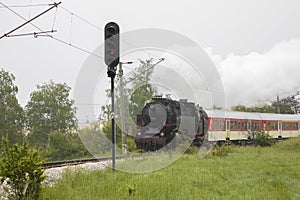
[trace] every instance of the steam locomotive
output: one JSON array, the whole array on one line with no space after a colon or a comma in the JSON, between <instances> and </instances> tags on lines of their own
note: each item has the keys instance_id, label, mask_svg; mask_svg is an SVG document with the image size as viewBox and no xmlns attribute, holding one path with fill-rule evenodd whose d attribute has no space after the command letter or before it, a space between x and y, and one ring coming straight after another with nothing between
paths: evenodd
<instances>
[{"instance_id":1,"label":"steam locomotive","mask_svg":"<svg viewBox=\"0 0 300 200\"><path fill-rule=\"evenodd\" d=\"M188 101L184 99L177 101L165 98L156 97L152 99L152 102L146 104L142 110L141 114L137 116L137 124L139 128L137 135L135 138L135 142L138 149L142 149L146 151L154 151L159 149L169 144L178 134L182 135L186 135L194 138L192 143L195 145L201 145L204 138L205 133L207 133L207 114L200 106Z\"/></svg>"},{"instance_id":2,"label":"steam locomotive","mask_svg":"<svg viewBox=\"0 0 300 200\"><path fill-rule=\"evenodd\" d=\"M137 115L138 132L135 138L135 142L138 149L142 149L146 151L155 151L171 144L177 136L186 136L191 138L191 145L200 146L205 139L209 141L221 143L229 140L235 143L242 144L252 140L256 131L263 131L267 133L274 139L280 139L300 136L300 115L284 114L255 113L237 112L232 112L216 110L203 110L200 106L188 101L185 99L177 101L170 99L159 97L154 97L151 102L146 104L142 110L141 114Z\"/></svg>"}]
</instances>

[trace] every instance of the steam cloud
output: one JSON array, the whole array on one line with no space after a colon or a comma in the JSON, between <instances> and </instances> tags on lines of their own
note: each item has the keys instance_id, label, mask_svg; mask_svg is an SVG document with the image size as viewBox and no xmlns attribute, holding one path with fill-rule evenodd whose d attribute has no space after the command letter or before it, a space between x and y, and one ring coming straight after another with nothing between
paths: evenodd
<instances>
[{"instance_id":1,"label":"steam cloud","mask_svg":"<svg viewBox=\"0 0 300 200\"><path fill-rule=\"evenodd\" d=\"M211 47L205 50L212 59L219 70L225 90L227 109L234 105L240 104L245 105L254 105L263 100L263 101L267 102L271 100L275 100L277 94L281 97L293 94L300 88L300 39L293 39L285 42L281 42L275 45L268 51L261 53L253 52L243 56L231 54L223 58L219 55L213 55Z\"/></svg>"}]
</instances>

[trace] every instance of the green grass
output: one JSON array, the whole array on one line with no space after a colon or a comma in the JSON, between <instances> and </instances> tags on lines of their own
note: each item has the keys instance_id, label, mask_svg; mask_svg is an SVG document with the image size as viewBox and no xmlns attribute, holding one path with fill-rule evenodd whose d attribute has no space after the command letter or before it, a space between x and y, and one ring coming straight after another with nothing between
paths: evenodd
<instances>
[{"instance_id":1,"label":"green grass","mask_svg":"<svg viewBox=\"0 0 300 200\"><path fill-rule=\"evenodd\" d=\"M155 172L140 174L135 174L116 171L115 173L110 169L100 171L86 172L82 171L77 173L67 172L61 180L52 188L44 188L42 196L42 199L60 199L65 200L72 199L285 199L300 199L300 138L297 138L281 142L271 147L230 147L232 148L228 156L219 157L211 154L205 158L201 159L196 155L185 155L175 162L164 169Z\"/></svg>"}]
</instances>

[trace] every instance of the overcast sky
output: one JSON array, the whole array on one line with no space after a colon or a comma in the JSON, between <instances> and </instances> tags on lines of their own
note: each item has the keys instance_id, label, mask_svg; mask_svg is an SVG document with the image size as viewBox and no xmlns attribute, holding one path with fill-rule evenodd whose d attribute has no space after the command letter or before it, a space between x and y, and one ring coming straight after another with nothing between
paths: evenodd
<instances>
[{"instance_id":1,"label":"overcast sky","mask_svg":"<svg viewBox=\"0 0 300 200\"><path fill-rule=\"evenodd\" d=\"M299 23L300 15L300 2L296 0L226 0L194 1L190 0L180 1L169 0L161 1L156 0L148 1L135 0L129 1L120 0L112 1L89 0L85 1L73 0L63 0L57 10L53 10L33 22L37 26L43 30L58 30L52 35L61 40L91 52L95 50L103 41L103 31L84 22L75 16L79 16L102 28L110 21L115 21L119 23L122 32L143 28L162 28L178 32L188 37L196 42L207 51L216 65L220 73L226 93L226 102L228 106L240 103L251 105L255 104L260 100L273 100L277 94L286 95L293 93L300 87L300 29ZM73 88L80 69L87 58L88 54L47 37L40 37L26 36L22 37L2 38L0 42L0 67L14 74L20 91L18 97L21 104L25 105L29 98L29 94L34 90L36 85L47 82L51 79L56 82L65 82ZM0 36L24 22L20 17L0 5ZM30 7L10 7L16 12L28 19L48 8L48 6L34 6ZM8 6L51 3L51 0L0 0L0 2ZM13 33L17 34L39 31L30 24ZM140 59L146 59L150 56L145 53ZM62 8L72 11L73 15Z\"/></svg>"}]
</instances>

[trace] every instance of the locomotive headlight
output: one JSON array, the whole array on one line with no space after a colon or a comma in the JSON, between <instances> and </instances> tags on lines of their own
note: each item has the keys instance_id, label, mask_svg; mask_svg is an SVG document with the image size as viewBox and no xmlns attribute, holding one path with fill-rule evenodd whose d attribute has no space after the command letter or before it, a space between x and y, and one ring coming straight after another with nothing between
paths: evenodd
<instances>
[{"instance_id":1,"label":"locomotive headlight","mask_svg":"<svg viewBox=\"0 0 300 200\"><path fill-rule=\"evenodd\" d=\"M141 134L141 132L138 132L137 135L140 136Z\"/></svg>"},{"instance_id":2,"label":"locomotive headlight","mask_svg":"<svg viewBox=\"0 0 300 200\"><path fill-rule=\"evenodd\" d=\"M163 137L164 135L163 131L162 133L161 131L160 136Z\"/></svg>"}]
</instances>

